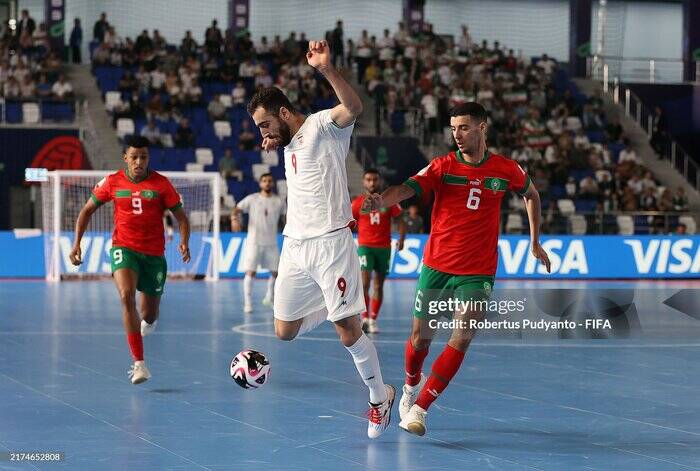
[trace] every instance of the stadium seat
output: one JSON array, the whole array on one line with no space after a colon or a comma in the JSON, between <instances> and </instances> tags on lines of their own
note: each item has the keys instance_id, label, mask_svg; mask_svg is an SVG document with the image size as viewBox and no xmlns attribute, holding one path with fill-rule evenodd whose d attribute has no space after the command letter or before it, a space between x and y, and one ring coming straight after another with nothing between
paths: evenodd
<instances>
[{"instance_id":1,"label":"stadium seat","mask_svg":"<svg viewBox=\"0 0 700 471\"><path fill-rule=\"evenodd\" d=\"M125 136L135 134L135 128L134 121L129 118L121 118L117 120L117 134L120 139L123 139Z\"/></svg>"},{"instance_id":2,"label":"stadium seat","mask_svg":"<svg viewBox=\"0 0 700 471\"><path fill-rule=\"evenodd\" d=\"M579 130L582 126L580 119L576 116L569 116L566 120L565 126L567 130L574 132Z\"/></svg>"},{"instance_id":3,"label":"stadium seat","mask_svg":"<svg viewBox=\"0 0 700 471\"><path fill-rule=\"evenodd\" d=\"M261 154L262 163L264 163L272 167L279 165L279 156L277 151L262 151Z\"/></svg>"},{"instance_id":4,"label":"stadium seat","mask_svg":"<svg viewBox=\"0 0 700 471\"><path fill-rule=\"evenodd\" d=\"M236 206L236 202L233 196L227 193L224 197L224 207L228 208L232 208Z\"/></svg>"},{"instance_id":5,"label":"stadium seat","mask_svg":"<svg viewBox=\"0 0 700 471\"><path fill-rule=\"evenodd\" d=\"M522 217L520 213L512 213L508 215L508 216L505 228L505 232L509 234L521 234L523 230L523 222Z\"/></svg>"},{"instance_id":6,"label":"stadium seat","mask_svg":"<svg viewBox=\"0 0 700 471\"><path fill-rule=\"evenodd\" d=\"M196 163L204 165L212 165L214 161L213 153L210 148L199 148L195 150Z\"/></svg>"},{"instance_id":7,"label":"stadium seat","mask_svg":"<svg viewBox=\"0 0 700 471\"><path fill-rule=\"evenodd\" d=\"M232 129L230 123L227 121L214 121L214 130L215 134L219 139L223 139L227 137L231 137L232 133Z\"/></svg>"},{"instance_id":8,"label":"stadium seat","mask_svg":"<svg viewBox=\"0 0 700 471\"><path fill-rule=\"evenodd\" d=\"M634 235L634 221L632 217L628 215L618 215L617 218L618 233L621 235Z\"/></svg>"},{"instance_id":9,"label":"stadium seat","mask_svg":"<svg viewBox=\"0 0 700 471\"><path fill-rule=\"evenodd\" d=\"M185 167L186 171L189 172L202 172L204 169L202 164L198 163L187 163Z\"/></svg>"},{"instance_id":10,"label":"stadium seat","mask_svg":"<svg viewBox=\"0 0 700 471\"><path fill-rule=\"evenodd\" d=\"M172 148L174 147L174 143L172 135L169 133L162 133L160 137L161 143L164 147L168 148Z\"/></svg>"},{"instance_id":11,"label":"stadium seat","mask_svg":"<svg viewBox=\"0 0 700 471\"><path fill-rule=\"evenodd\" d=\"M40 109L38 104L33 102L27 103L22 103L22 114L24 123L39 123L41 120L41 116Z\"/></svg>"},{"instance_id":12,"label":"stadium seat","mask_svg":"<svg viewBox=\"0 0 700 471\"><path fill-rule=\"evenodd\" d=\"M696 221L695 220L693 216L688 215L684 215L679 217L679 223L684 224L686 227L686 232L689 234L695 234L697 229Z\"/></svg>"},{"instance_id":13,"label":"stadium seat","mask_svg":"<svg viewBox=\"0 0 700 471\"><path fill-rule=\"evenodd\" d=\"M574 203L571 199L559 199L557 202L557 206L562 216L568 216L574 214L576 210Z\"/></svg>"},{"instance_id":14,"label":"stadium seat","mask_svg":"<svg viewBox=\"0 0 700 471\"><path fill-rule=\"evenodd\" d=\"M270 173L270 166L266 164L253 164L252 167L252 171L253 177L255 181L258 181L263 174Z\"/></svg>"},{"instance_id":15,"label":"stadium seat","mask_svg":"<svg viewBox=\"0 0 700 471\"><path fill-rule=\"evenodd\" d=\"M587 230L587 223L586 218L582 215L574 214L569 216L570 233L576 235L581 235L586 234Z\"/></svg>"},{"instance_id":16,"label":"stadium seat","mask_svg":"<svg viewBox=\"0 0 700 471\"><path fill-rule=\"evenodd\" d=\"M105 107L108 111L112 111L121 101L121 93L117 91L108 91L105 95Z\"/></svg>"},{"instance_id":17,"label":"stadium seat","mask_svg":"<svg viewBox=\"0 0 700 471\"><path fill-rule=\"evenodd\" d=\"M220 100L222 104L228 108L230 108L232 105L232 97L231 95L223 94L221 95L220 96Z\"/></svg>"}]
</instances>

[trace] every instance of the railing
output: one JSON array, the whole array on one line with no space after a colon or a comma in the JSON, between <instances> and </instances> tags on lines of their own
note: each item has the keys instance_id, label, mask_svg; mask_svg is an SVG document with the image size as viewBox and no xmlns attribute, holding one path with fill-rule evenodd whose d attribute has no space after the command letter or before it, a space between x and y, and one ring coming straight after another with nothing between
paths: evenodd
<instances>
[{"instance_id":1,"label":"railing","mask_svg":"<svg viewBox=\"0 0 700 471\"><path fill-rule=\"evenodd\" d=\"M80 137L89 158L92 163L101 162L103 163L103 170L107 162L104 162L101 141L97 133L95 125L89 113L87 100L81 105Z\"/></svg>"},{"instance_id":2,"label":"railing","mask_svg":"<svg viewBox=\"0 0 700 471\"><path fill-rule=\"evenodd\" d=\"M563 213L557 209L548 208L542 210L542 222L541 231L545 234L587 234L591 235L612 234L669 234L675 232L679 224L686 225L687 230L698 232L697 221L688 212L666 211L626 211L604 212L577 211L573 213ZM529 226L525 210L509 210L501 212L501 233L520 234L529 232ZM513 223L509 218L514 214L519 214L522 224ZM625 216L618 221L619 216Z\"/></svg>"},{"instance_id":3,"label":"railing","mask_svg":"<svg viewBox=\"0 0 700 471\"><path fill-rule=\"evenodd\" d=\"M427 137L425 131L427 126L422 109L417 107L398 107L393 110L393 113L399 113L403 114L403 119L402 126L399 133L392 124L392 117L387 107L383 106L380 108L377 118L377 131L379 136L406 135L418 138L421 146ZM436 133L442 132L438 129Z\"/></svg>"},{"instance_id":4,"label":"railing","mask_svg":"<svg viewBox=\"0 0 700 471\"><path fill-rule=\"evenodd\" d=\"M700 84L700 61L687 63L681 59L637 57L627 57L595 55L588 59L587 64L588 76L599 81L604 79L605 69L607 65L607 73L611 76L618 77L621 81L629 83L684 83L684 72L686 67L693 67L695 71L695 83Z\"/></svg>"},{"instance_id":5,"label":"railing","mask_svg":"<svg viewBox=\"0 0 700 471\"><path fill-rule=\"evenodd\" d=\"M653 134L653 109L645 104L627 87L616 77L611 81L611 75L607 64L603 64L602 84L604 93L612 99L614 103L624 107L625 115L633 119L636 123L651 139ZM700 168L690 155L675 141L665 135L663 149L654 149L658 152L661 151L664 158L668 159L673 167L682 175L695 190L700 192Z\"/></svg>"}]
</instances>

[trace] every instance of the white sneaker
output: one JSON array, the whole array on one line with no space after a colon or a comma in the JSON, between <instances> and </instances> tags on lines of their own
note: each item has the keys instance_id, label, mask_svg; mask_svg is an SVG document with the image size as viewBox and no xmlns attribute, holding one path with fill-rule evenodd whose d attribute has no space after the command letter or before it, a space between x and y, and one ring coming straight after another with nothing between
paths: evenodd
<instances>
[{"instance_id":1,"label":"white sneaker","mask_svg":"<svg viewBox=\"0 0 700 471\"><path fill-rule=\"evenodd\" d=\"M368 325L368 333L372 334L376 334L379 333L379 330L376 319L371 319L370 317Z\"/></svg>"},{"instance_id":2,"label":"white sneaker","mask_svg":"<svg viewBox=\"0 0 700 471\"><path fill-rule=\"evenodd\" d=\"M253 312L253 308L251 303L249 302L245 302L244 305L244 313L249 314Z\"/></svg>"},{"instance_id":3,"label":"white sneaker","mask_svg":"<svg viewBox=\"0 0 700 471\"><path fill-rule=\"evenodd\" d=\"M415 403L399 424L399 427L411 433L422 437L426 432L425 418L428 412L417 405Z\"/></svg>"},{"instance_id":4,"label":"white sneaker","mask_svg":"<svg viewBox=\"0 0 700 471\"><path fill-rule=\"evenodd\" d=\"M362 325L361 327L364 333L369 333L369 318L362 318Z\"/></svg>"},{"instance_id":5,"label":"white sneaker","mask_svg":"<svg viewBox=\"0 0 700 471\"><path fill-rule=\"evenodd\" d=\"M151 324L150 324L144 320L141 321L141 326L140 328L142 337L150 334L155 330L157 322L157 320L156 320Z\"/></svg>"},{"instance_id":6,"label":"white sneaker","mask_svg":"<svg viewBox=\"0 0 700 471\"><path fill-rule=\"evenodd\" d=\"M415 402L421 390L425 384L427 380L426 376L421 373L421 377L419 383L415 386L409 388L409 386L404 384L403 389L403 393L399 405L399 413L402 420L408 413L411 408Z\"/></svg>"},{"instance_id":7,"label":"white sneaker","mask_svg":"<svg viewBox=\"0 0 700 471\"><path fill-rule=\"evenodd\" d=\"M391 385L385 385L388 397L386 401L378 405L376 405L369 403L370 408L367 412L368 420L368 426L367 433L369 438L377 438L384 432L390 423L392 406L395 398L396 392L395 388Z\"/></svg>"},{"instance_id":8,"label":"white sneaker","mask_svg":"<svg viewBox=\"0 0 700 471\"><path fill-rule=\"evenodd\" d=\"M146 381L151 378L151 374L146 366L144 361L136 361L132 366L128 372L129 377L133 385L134 384L139 384Z\"/></svg>"},{"instance_id":9,"label":"white sneaker","mask_svg":"<svg viewBox=\"0 0 700 471\"><path fill-rule=\"evenodd\" d=\"M267 307L272 307L273 305L273 300L269 298L265 297L262 301L262 305L266 306Z\"/></svg>"}]
</instances>

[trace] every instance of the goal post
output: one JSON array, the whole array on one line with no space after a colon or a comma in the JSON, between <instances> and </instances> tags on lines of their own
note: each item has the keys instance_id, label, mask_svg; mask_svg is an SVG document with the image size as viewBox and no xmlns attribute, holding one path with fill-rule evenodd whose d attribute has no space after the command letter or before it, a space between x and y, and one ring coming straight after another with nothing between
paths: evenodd
<instances>
[{"instance_id":1,"label":"goal post","mask_svg":"<svg viewBox=\"0 0 700 471\"><path fill-rule=\"evenodd\" d=\"M59 281L63 279L82 279L109 276L111 272L109 253L112 244L113 220L113 201L97 209L93 215L81 242L83 263L77 267L70 263L69 256L74 240L74 229L79 212L90 197L92 190L99 181L114 171L63 170L48 172L48 178L41 185L46 280ZM170 278L203 278L209 280L219 280L221 176L215 172L158 172L169 179L182 198L183 208L189 219L191 231L189 246L192 260L187 264L183 262L178 251L179 235L177 220L166 211L163 223L165 239L165 254Z\"/></svg>"}]
</instances>

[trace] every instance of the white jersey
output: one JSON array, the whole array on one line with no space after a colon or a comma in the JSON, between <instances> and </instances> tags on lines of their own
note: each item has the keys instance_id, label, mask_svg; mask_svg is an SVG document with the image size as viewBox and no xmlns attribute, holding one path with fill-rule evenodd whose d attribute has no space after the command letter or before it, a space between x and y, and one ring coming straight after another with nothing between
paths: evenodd
<instances>
[{"instance_id":1,"label":"white jersey","mask_svg":"<svg viewBox=\"0 0 700 471\"><path fill-rule=\"evenodd\" d=\"M289 144L284 148L285 170L288 191L287 196L288 211L286 225L283 232L285 236L295 239L305 239L317 237L347 226L353 221L347 182L346 160L354 124L340 129L331 118L331 110L327 109L308 116Z\"/></svg>"},{"instance_id":2,"label":"white jersey","mask_svg":"<svg viewBox=\"0 0 700 471\"><path fill-rule=\"evenodd\" d=\"M272 245L277 246L277 233L280 216L285 213L285 202L278 196L273 194L267 197L258 192L249 195L239 202L237 207L243 211L249 214L248 233L247 238L251 244L268 246Z\"/></svg>"}]
</instances>

